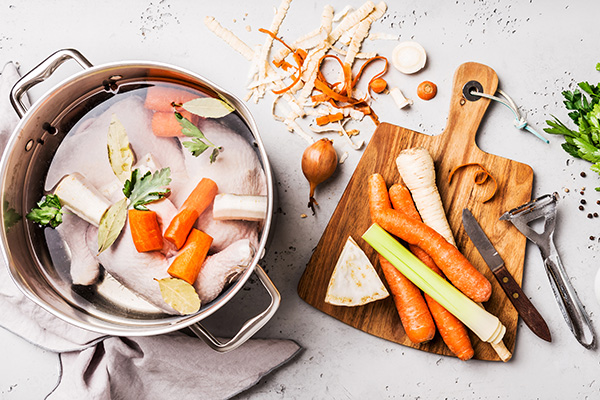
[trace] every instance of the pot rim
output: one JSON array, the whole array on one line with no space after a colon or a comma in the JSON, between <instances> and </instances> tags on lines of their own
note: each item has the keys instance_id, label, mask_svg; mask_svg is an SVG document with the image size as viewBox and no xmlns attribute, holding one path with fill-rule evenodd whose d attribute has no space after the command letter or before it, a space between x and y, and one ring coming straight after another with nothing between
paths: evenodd
<instances>
[{"instance_id":1,"label":"pot rim","mask_svg":"<svg viewBox=\"0 0 600 400\"><path fill-rule=\"evenodd\" d=\"M192 315L168 316L154 320L145 320L143 325L139 320L131 319L138 324L125 324L121 327L100 327L83 320L65 314L43 301L16 277L20 273L13 266L5 229L0 229L0 251L12 280L24 295L47 311L65 321L80 328L107 335L126 336L147 336L168 333L193 325L208 317L218 310L237 294L247 281L264 255L269 237L274 214L274 198L275 194L274 177L266 151L256 123L247 106L234 95L213 82L187 69L163 62L139 60L127 60L102 64L86 68L60 81L36 100L22 117L10 136L0 160L0 187L5 188L8 160L18 140L19 133L28 120L33 118L43 103L61 90L66 84L90 74L113 68L136 67L158 68L184 74L223 95L232 103L250 129L258 148L267 182L267 217L264 222L258 247L250 264L237 280L210 302L207 307ZM0 222L4 228L4 211L0 215ZM0 198L4 202L5 193L3 189ZM118 322L110 321L112 325L118 325ZM48 284L51 289L56 291L52 285ZM93 314L91 318L100 319Z\"/></svg>"}]
</instances>

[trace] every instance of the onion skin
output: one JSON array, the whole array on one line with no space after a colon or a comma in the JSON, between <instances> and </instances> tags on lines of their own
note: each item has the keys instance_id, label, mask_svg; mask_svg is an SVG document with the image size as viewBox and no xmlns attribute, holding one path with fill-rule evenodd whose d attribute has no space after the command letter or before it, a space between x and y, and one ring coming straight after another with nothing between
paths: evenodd
<instances>
[{"instance_id":1,"label":"onion skin","mask_svg":"<svg viewBox=\"0 0 600 400\"><path fill-rule=\"evenodd\" d=\"M310 185L310 190L308 207L312 209L314 214L314 205L319 205L314 198L315 187L330 177L335 172L338 162L337 154L333 146L333 141L324 137L306 148L303 154L301 163L303 173Z\"/></svg>"}]
</instances>

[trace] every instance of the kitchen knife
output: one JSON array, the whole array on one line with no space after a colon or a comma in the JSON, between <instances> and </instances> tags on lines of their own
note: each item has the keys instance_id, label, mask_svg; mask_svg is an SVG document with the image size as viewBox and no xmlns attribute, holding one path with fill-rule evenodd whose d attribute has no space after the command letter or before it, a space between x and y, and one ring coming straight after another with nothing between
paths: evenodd
<instances>
[{"instance_id":1,"label":"kitchen knife","mask_svg":"<svg viewBox=\"0 0 600 400\"><path fill-rule=\"evenodd\" d=\"M463 227L479 252L513 305L527 326L538 336L546 341L551 342L551 335L548 326L537 310L524 293L518 284L507 269L502 259L471 212L466 207L462 214Z\"/></svg>"}]
</instances>

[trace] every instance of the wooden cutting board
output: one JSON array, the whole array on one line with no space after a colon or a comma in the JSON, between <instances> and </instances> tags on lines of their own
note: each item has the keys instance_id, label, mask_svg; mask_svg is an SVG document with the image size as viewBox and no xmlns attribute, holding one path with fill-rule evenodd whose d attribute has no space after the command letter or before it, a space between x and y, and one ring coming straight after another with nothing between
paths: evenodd
<instances>
[{"instance_id":1,"label":"wooden cutting board","mask_svg":"<svg viewBox=\"0 0 600 400\"><path fill-rule=\"evenodd\" d=\"M439 191L459 249L492 282L493 293L485 308L500 319L507 328L504 343L510 351L514 350L518 315L462 228L461 212L467 206L477 219L505 262L506 266L518 282L522 282L526 238L508 222L498 220L501 214L530 200L534 173L528 165L487 153L478 148L475 141L478 128L490 101L481 97L476 101L468 101L463 95L463 86L473 80L480 83L484 93L495 94L499 80L494 70L482 64L470 62L460 66L455 73L447 126L441 135L431 136L389 124L383 123L376 129L315 250L299 283L298 293L307 303L351 326L374 335L400 344L443 355L452 355L438 335L428 344L414 345L406 336L391 297L359 307L333 306L324 302L327 286L337 260L348 236L352 236L366 253L381 277L385 281L374 250L361 237L371 224L368 207L367 178L374 173L382 174L389 187L399 179L394 160L402 149L420 146L428 149L435 163ZM448 185L448 174L456 165L473 162L482 163L497 180L498 189L492 200L481 203L494 187L490 181L480 186L474 185L473 180L477 167L466 167L457 172ZM494 350L471 333L476 358L483 360L499 360Z\"/></svg>"}]
</instances>

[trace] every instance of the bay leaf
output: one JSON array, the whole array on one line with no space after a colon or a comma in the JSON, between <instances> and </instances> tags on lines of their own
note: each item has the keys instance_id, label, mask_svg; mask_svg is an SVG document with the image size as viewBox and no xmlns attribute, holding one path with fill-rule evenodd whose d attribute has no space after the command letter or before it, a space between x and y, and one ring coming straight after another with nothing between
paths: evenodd
<instances>
[{"instance_id":1,"label":"bay leaf","mask_svg":"<svg viewBox=\"0 0 600 400\"><path fill-rule=\"evenodd\" d=\"M177 278L164 278L157 281L164 301L174 309L183 315L191 314L197 312L200 308L201 303L198 295L193 286L184 280Z\"/></svg>"},{"instance_id":2,"label":"bay leaf","mask_svg":"<svg viewBox=\"0 0 600 400\"><path fill-rule=\"evenodd\" d=\"M117 178L123 183L131 178L132 166L134 162L134 155L131 149L128 137L124 127L115 114L113 113L109 127L107 139L108 156L111 167Z\"/></svg>"},{"instance_id":3,"label":"bay leaf","mask_svg":"<svg viewBox=\"0 0 600 400\"><path fill-rule=\"evenodd\" d=\"M105 250L113 244L120 234L125 224L127 217L127 211L128 199L124 198L110 206L101 218L98 230L98 254Z\"/></svg>"},{"instance_id":4,"label":"bay leaf","mask_svg":"<svg viewBox=\"0 0 600 400\"><path fill-rule=\"evenodd\" d=\"M197 98L189 101L183 104L182 107L189 112L204 118L220 118L226 116L235 110L232 106L220 99L205 97L207 98Z\"/></svg>"}]
</instances>

